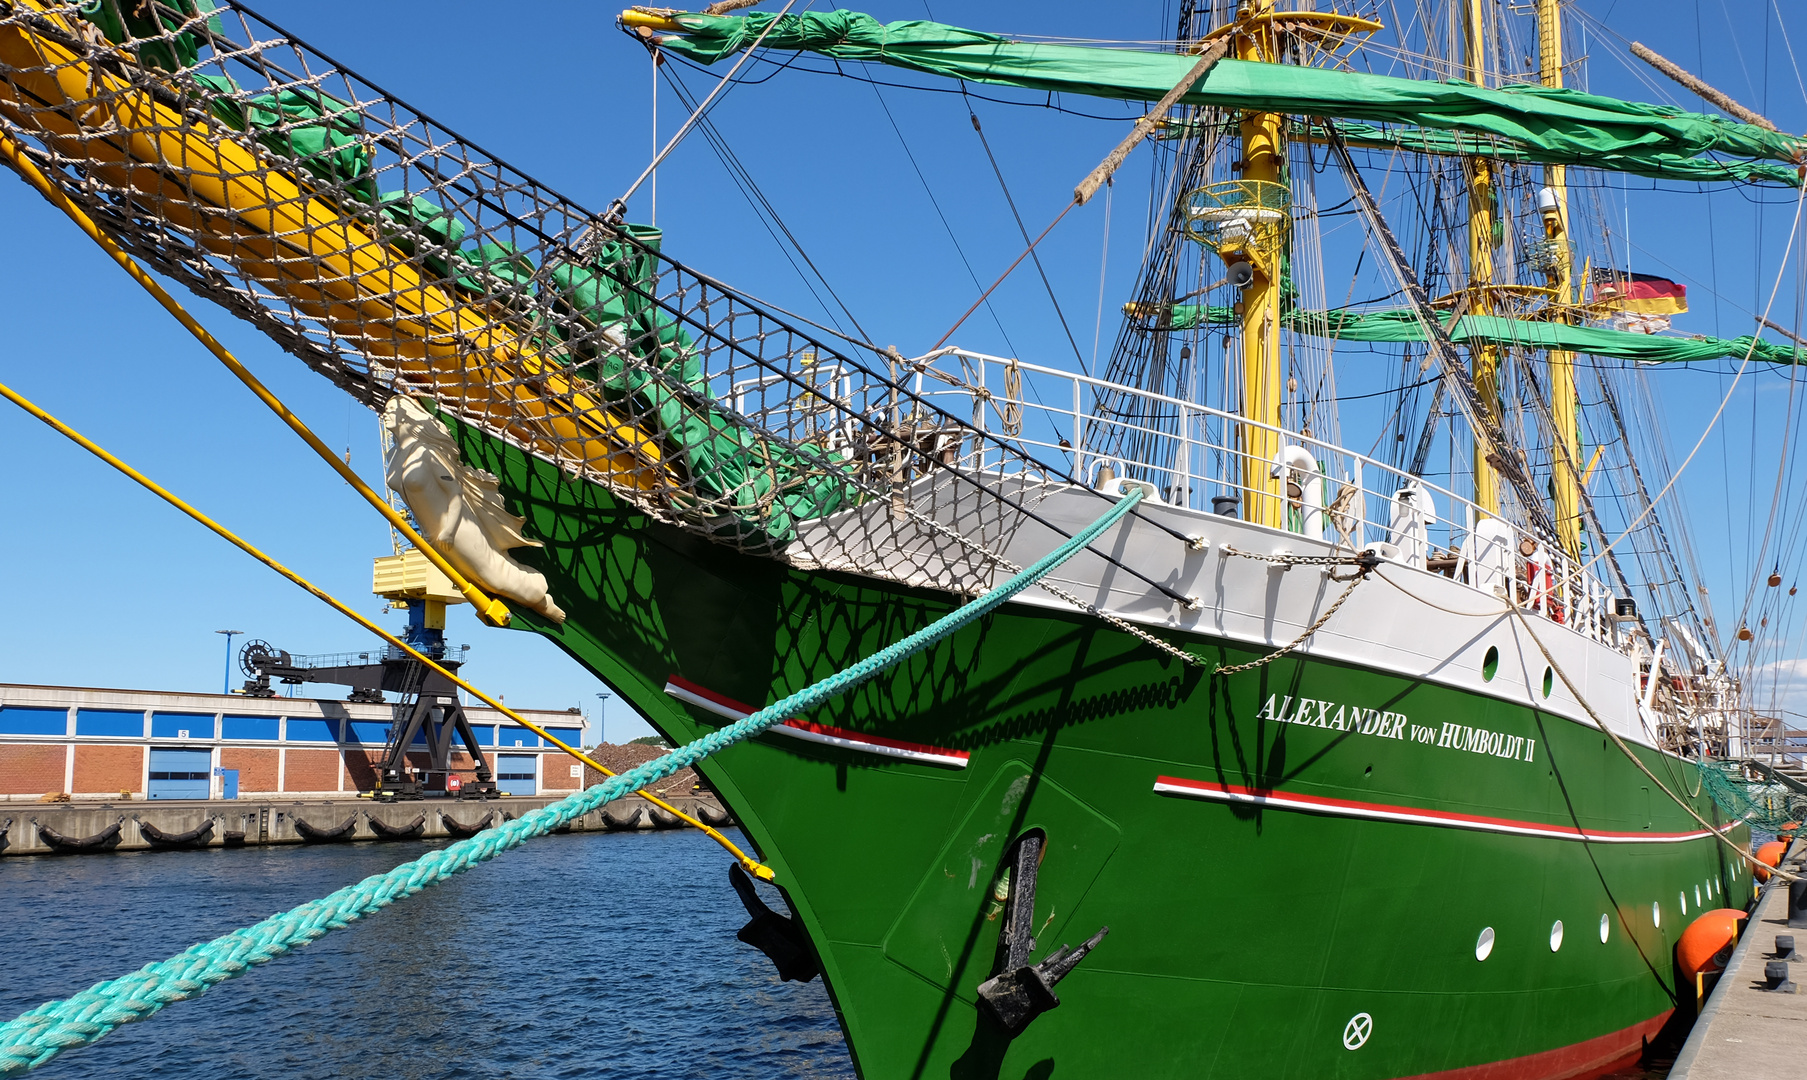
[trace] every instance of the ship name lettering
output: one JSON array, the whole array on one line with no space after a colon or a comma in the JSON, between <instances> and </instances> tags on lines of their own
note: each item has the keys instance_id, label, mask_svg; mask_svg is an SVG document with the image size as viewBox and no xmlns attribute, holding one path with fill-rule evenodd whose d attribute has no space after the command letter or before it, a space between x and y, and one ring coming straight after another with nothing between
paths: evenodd
<instances>
[{"instance_id":1,"label":"ship name lettering","mask_svg":"<svg viewBox=\"0 0 1807 1080\"><path fill-rule=\"evenodd\" d=\"M1527 738L1449 722L1444 722L1436 745L1441 747L1513 760L1532 761L1536 741Z\"/></svg>"},{"instance_id":2,"label":"ship name lettering","mask_svg":"<svg viewBox=\"0 0 1807 1080\"><path fill-rule=\"evenodd\" d=\"M1404 739L1408 720L1406 714L1343 704L1328 700L1271 695L1257 715L1257 719L1267 719L1275 722L1352 732L1381 738Z\"/></svg>"},{"instance_id":3,"label":"ship name lettering","mask_svg":"<svg viewBox=\"0 0 1807 1080\"><path fill-rule=\"evenodd\" d=\"M1445 721L1441 726L1409 724L1407 714L1340 703L1331 700L1270 695L1257 714L1257 719L1276 723L1315 727L1376 737L1404 740L1514 761L1534 761L1535 739Z\"/></svg>"}]
</instances>

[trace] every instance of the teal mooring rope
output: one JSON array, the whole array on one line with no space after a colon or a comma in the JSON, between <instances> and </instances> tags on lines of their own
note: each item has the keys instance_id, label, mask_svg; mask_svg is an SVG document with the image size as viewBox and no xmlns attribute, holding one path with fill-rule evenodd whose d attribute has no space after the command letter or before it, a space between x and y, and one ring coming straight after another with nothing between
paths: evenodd
<instances>
[{"instance_id":1,"label":"teal mooring rope","mask_svg":"<svg viewBox=\"0 0 1807 1080\"><path fill-rule=\"evenodd\" d=\"M0 1076L35 1069L65 1050L92 1044L122 1025L145 1019L172 1003L200 996L213 986L285 954L324 935L561 826L601 806L670 775L794 715L807 712L987 614L1079 552L1132 509L1142 496L1133 488L1104 515L1049 554L1002 585L887 648L764 709L584 791L316 900L88 989L69 998L43 1004L0 1026Z\"/></svg>"}]
</instances>

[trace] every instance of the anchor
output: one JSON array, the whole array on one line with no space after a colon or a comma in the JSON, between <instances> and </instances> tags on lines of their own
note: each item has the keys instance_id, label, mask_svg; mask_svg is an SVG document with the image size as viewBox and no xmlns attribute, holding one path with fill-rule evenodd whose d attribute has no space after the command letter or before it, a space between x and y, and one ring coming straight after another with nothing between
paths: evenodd
<instances>
[{"instance_id":1,"label":"anchor","mask_svg":"<svg viewBox=\"0 0 1807 1080\"><path fill-rule=\"evenodd\" d=\"M1032 930L1037 875L1045 837L1037 830L1018 840L1010 869L1010 890L1001 945L1002 971L976 988L981 1011L1012 1039L1023 1031L1035 1018L1061 1004L1053 987L1070 973L1111 931L1107 925L1075 949L1065 944L1035 965L1027 962L1035 946Z\"/></svg>"},{"instance_id":2,"label":"anchor","mask_svg":"<svg viewBox=\"0 0 1807 1080\"><path fill-rule=\"evenodd\" d=\"M806 932L794 918L781 915L769 908L754 890L751 880L737 862L730 867L730 881L752 919L736 934L738 939L764 953L774 964L782 981L810 982L820 973L820 966L811 949Z\"/></svg>"}]
</instances>

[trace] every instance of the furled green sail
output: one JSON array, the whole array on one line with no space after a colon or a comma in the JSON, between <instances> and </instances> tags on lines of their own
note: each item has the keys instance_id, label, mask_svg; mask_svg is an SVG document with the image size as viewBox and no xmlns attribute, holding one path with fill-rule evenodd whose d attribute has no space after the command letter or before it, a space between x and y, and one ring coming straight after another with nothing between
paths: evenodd
<instances>
[{"instance_id":1,"label":"furled green sail","mask_svg":"<svg viewBox=\"0 0 1807 1080\"><path fill-rule=\"evenodd\" d=\"M1748 354L1762 362L1793 365L1807 360L1802 350L1748 335L1730 339L1707 337L1676 337L1497 316L1469 315L1445 327L1452 343L1536 349L1554 349L1652 363L1674 363L1731 358L1741 360ZM1397 308L1362 311L1339 309L1324 311L1291 310L1283 316L1285 326L1297 333L1363 342L1407 343L1427 341L1423 325L1412 308ZM1229 307L1180 304L1171 307L1171 317L1160 322L1161 328L1174 330L1237 325L1240 321Z\"/></svg>"},{"instance_id":2,"label":"furled green sail","mask_svg":"<svg viewBox=\"0 0 1807 1080\"><path fill-rule=\"evenodd\" d=\"M1462 132L1502 141L1501 155L1546 163L1590 166L1661 178L1687 180L1764 180L1798 185L1797 162L1807 140L1723 118L1563 89L1521 84L1490 89L1459 81L1423 81L1288 65L1222 60L1182 99L1187 105L1357 120L1443 132ZM782 16L762 12L744 16L674 15L682 34L661 39L664 48L706 64L747 48L764 32L763 49L813 51L840 60L876 62L949 78L1129 100L1157 101L1196 63L1185 55L1011 41L996 35L925 21L880 22L862 13L835 11ZM1436 152L1441 139L1422 137L1423 148Z\"/></svg>"},{"instance_id":3,"label":"furled green sail","mask_svg":"<svg viewBox=\"0 0 1807 1080\"><path fill-rule=\"evenodd\" d=\"M587 263L560 263L549 268L559 307L620 335L634 363L618 349L599 349L594 343L578 350L578 359L598 361L583 368L611 400L629 398L677 453L694 487L699 510L722 520L719 528L750 548L763 542L780 549L795 538L797 522L823 516L859 500L851 478L768 437L716 406L690 333L654 302L661 232L652 226L625 225L621 239L607 241Z\"/></svg>"}]
</instances>

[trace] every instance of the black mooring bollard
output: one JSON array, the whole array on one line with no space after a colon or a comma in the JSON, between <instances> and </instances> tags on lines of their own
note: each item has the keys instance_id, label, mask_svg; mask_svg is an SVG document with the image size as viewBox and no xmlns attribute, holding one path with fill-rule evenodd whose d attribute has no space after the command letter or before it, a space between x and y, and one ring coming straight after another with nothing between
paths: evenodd
<instances>
[{"instance_id":1,"label":"black mooring bollard","mask_svg":"<svg viewBox=\"0 0 1807 1080\"><path fill-rule=\"evenodd\" d=\"M1793 935L1777 935L1775 939L1775 946L1774 955L1776 959L1784 961L1794 961L1802 959L1801 954L1796 951L1795 939Z\"/></svg>"},{"instance_id":2,"label":"black mooring bollard","mask_svg":"<svg viewBox=\"0 0 1807 1080\"><path fill-rule=\"evenodd\" d=\"M1788 927L1793 928L1807 929L1807 874L1804 874L1789 882L1788 905Z\"/></svg>"},{"instance_id":3,"label":"black mooring bollard","mask_svg":"<svg viewBox=\"0 0 1807 1080\"><path fill-rule=\"evenodd\" d=\"M1765 966L1764 976L1766 985L1760 988L1768 992L1796 993L1796 986L1790 979L1790 967L1786 961L1768 961Z\"/></svg>"}]
</instances>

